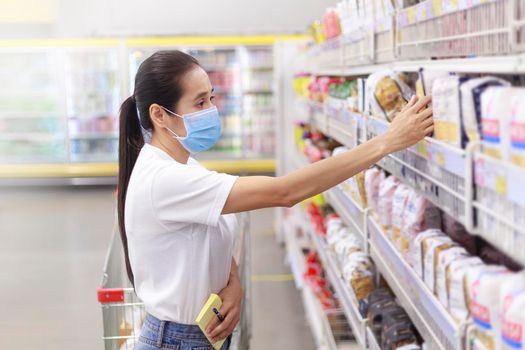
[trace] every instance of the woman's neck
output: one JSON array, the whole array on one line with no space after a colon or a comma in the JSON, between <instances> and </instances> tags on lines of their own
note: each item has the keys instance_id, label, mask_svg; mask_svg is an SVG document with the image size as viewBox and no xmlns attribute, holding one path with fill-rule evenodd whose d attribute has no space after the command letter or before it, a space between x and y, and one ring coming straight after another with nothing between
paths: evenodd
<instances>
[{"instance_id":1,"label":"woman's neck","mask_svg":"<svg viewBox=\"0 0 525 350\"><path fill-rule=\"evenodd\" d=\"M154 133L151 139L150 144L162 150L172 157L176 161L183 164L187 164L190 154L177 140L173 139L168 139L160 137Z\"/></svg>"}]
</instances>

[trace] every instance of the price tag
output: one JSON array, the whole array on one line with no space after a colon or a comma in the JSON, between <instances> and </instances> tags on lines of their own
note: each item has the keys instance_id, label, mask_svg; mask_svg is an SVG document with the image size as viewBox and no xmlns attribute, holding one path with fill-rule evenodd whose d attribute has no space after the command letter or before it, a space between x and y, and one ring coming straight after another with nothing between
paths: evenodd
<instances>
[{"instance_id":1,"label":"price tag","mask_svg":"<svg viewBox=\"0 0 525 350\"><path fill-rule=\"evenodd\" d=\"M418 22L425 21L427 18L427 11L426 4L423 3L416 6L416 21Z\"/></svg>"},{"instance_id":2,"label":"price tag","mask_svg":"<svg viewBox=\"0 0 525 350\"><path fill-rule=\"evenodd\" d=\"M433 0L433 10L434 16L438 17L442 15L442 1L444 0Z\"/></svg>"},{"instance_id":3,"label":"price tag","mask_svg":"<svg viewBox=\"0 0 525 350\"><path fill-rule=\"evenodd\" d=\"M506 177L502 175L497 175L495 179L495 189L498 194L506 195L507 193L507 184Z\"/></svg>"},{"instance_id":4,"label":"price tag","mask_svg":"<svg viewBox=\"0 0 525 350\"><path fill-rule=\"evenodd\" d=\"M440 149L438 152L437 150L437 155L436 159L437 163L440 167L445 167L445 159L442 151Z\"/></svg>"},{"instance_id":5,"label":"price tag","mask_svg":"<svg viewBox=\"0 0 525 350\"><path fill-rule=\"evenodd\" d=\"M407 10L408 20L409 24L414 24L416 21L416 14L415 7L414 6L407 8Z\"/></svg>"},{"instance_id":6,"label":"price tag","mask_svg":"<svg viewBox=\"0 0 525 350\"><path fill-rule=\"evenodd\" d=\"M425 141L420 141L417 146L417 150L420 155L425 158L428 159L429 155L427 145Z\"/></svg>"}]
</instances>

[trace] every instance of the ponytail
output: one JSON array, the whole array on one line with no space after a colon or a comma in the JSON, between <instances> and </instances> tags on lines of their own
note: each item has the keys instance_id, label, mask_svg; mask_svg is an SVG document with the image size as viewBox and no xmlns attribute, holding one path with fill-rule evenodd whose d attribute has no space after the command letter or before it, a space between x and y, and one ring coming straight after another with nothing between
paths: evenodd
<instances>
[{"instance_id":1,"label":"ponytail","mask_svg":"<svg viewBox=\"0 0 525 350\"><path fill-rule=\"evenodd\" d=\"M127 274L130 281L134 287L134 278L130 263L125 225L125 203L128 186L132 171L141 149L144 144L144 140L134 97L128 97L121 106L119 121L120 125L119 144L119 170L117 207L118 209L118 221L121 238L123 244Z\"/></svg>"}]
</instances>

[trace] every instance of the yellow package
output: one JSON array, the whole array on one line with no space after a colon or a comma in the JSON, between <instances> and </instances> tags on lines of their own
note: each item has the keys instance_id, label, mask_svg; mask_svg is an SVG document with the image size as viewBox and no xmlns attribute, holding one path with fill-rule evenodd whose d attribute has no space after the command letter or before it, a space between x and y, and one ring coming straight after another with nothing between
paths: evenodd
<instances>
[{"instance_id":1,"label":"yellow package","mask_svg":"<svg viewBox=\"0 0 525 350\"><path fill-rule=\"evenodd\" d=\"M222 305L222 301L220 297L215 294L211 294L208 300L203 307L200 312L195 321L199 327L209 340L208 335L206 332L206 328L212 319L217 316L215 310L219 311ZM222 346L225 341L225 339L217 342L213 344L214 349L219 350Z\"/></svg>"}]
</instances>

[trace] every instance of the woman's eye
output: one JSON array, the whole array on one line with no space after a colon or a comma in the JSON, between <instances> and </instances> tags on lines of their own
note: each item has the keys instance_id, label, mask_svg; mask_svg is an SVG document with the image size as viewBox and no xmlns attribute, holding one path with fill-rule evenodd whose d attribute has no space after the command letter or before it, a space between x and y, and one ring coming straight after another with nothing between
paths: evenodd
<instances>
[{"instance_id":1,"label":"woman's eye","mask_svg":"<svg viewBox=\"0 0 525 350\"><path fill-rule=\"evenodd\" d=\"M201 103L200 101L198 105L202 108L204 106L205 102L203 101L201 101Z\"/></svg>"},{"instance_id":2,"label":"woman's eye","mask_svg":"<svg viewBox=\"0 0 525 350\"><path fill-rule=\"evenodd\" d=\"M213 94L210 98L210 102L211 101L215 100L216 95L215 97Z\"/></svg>"}]
</instances>

